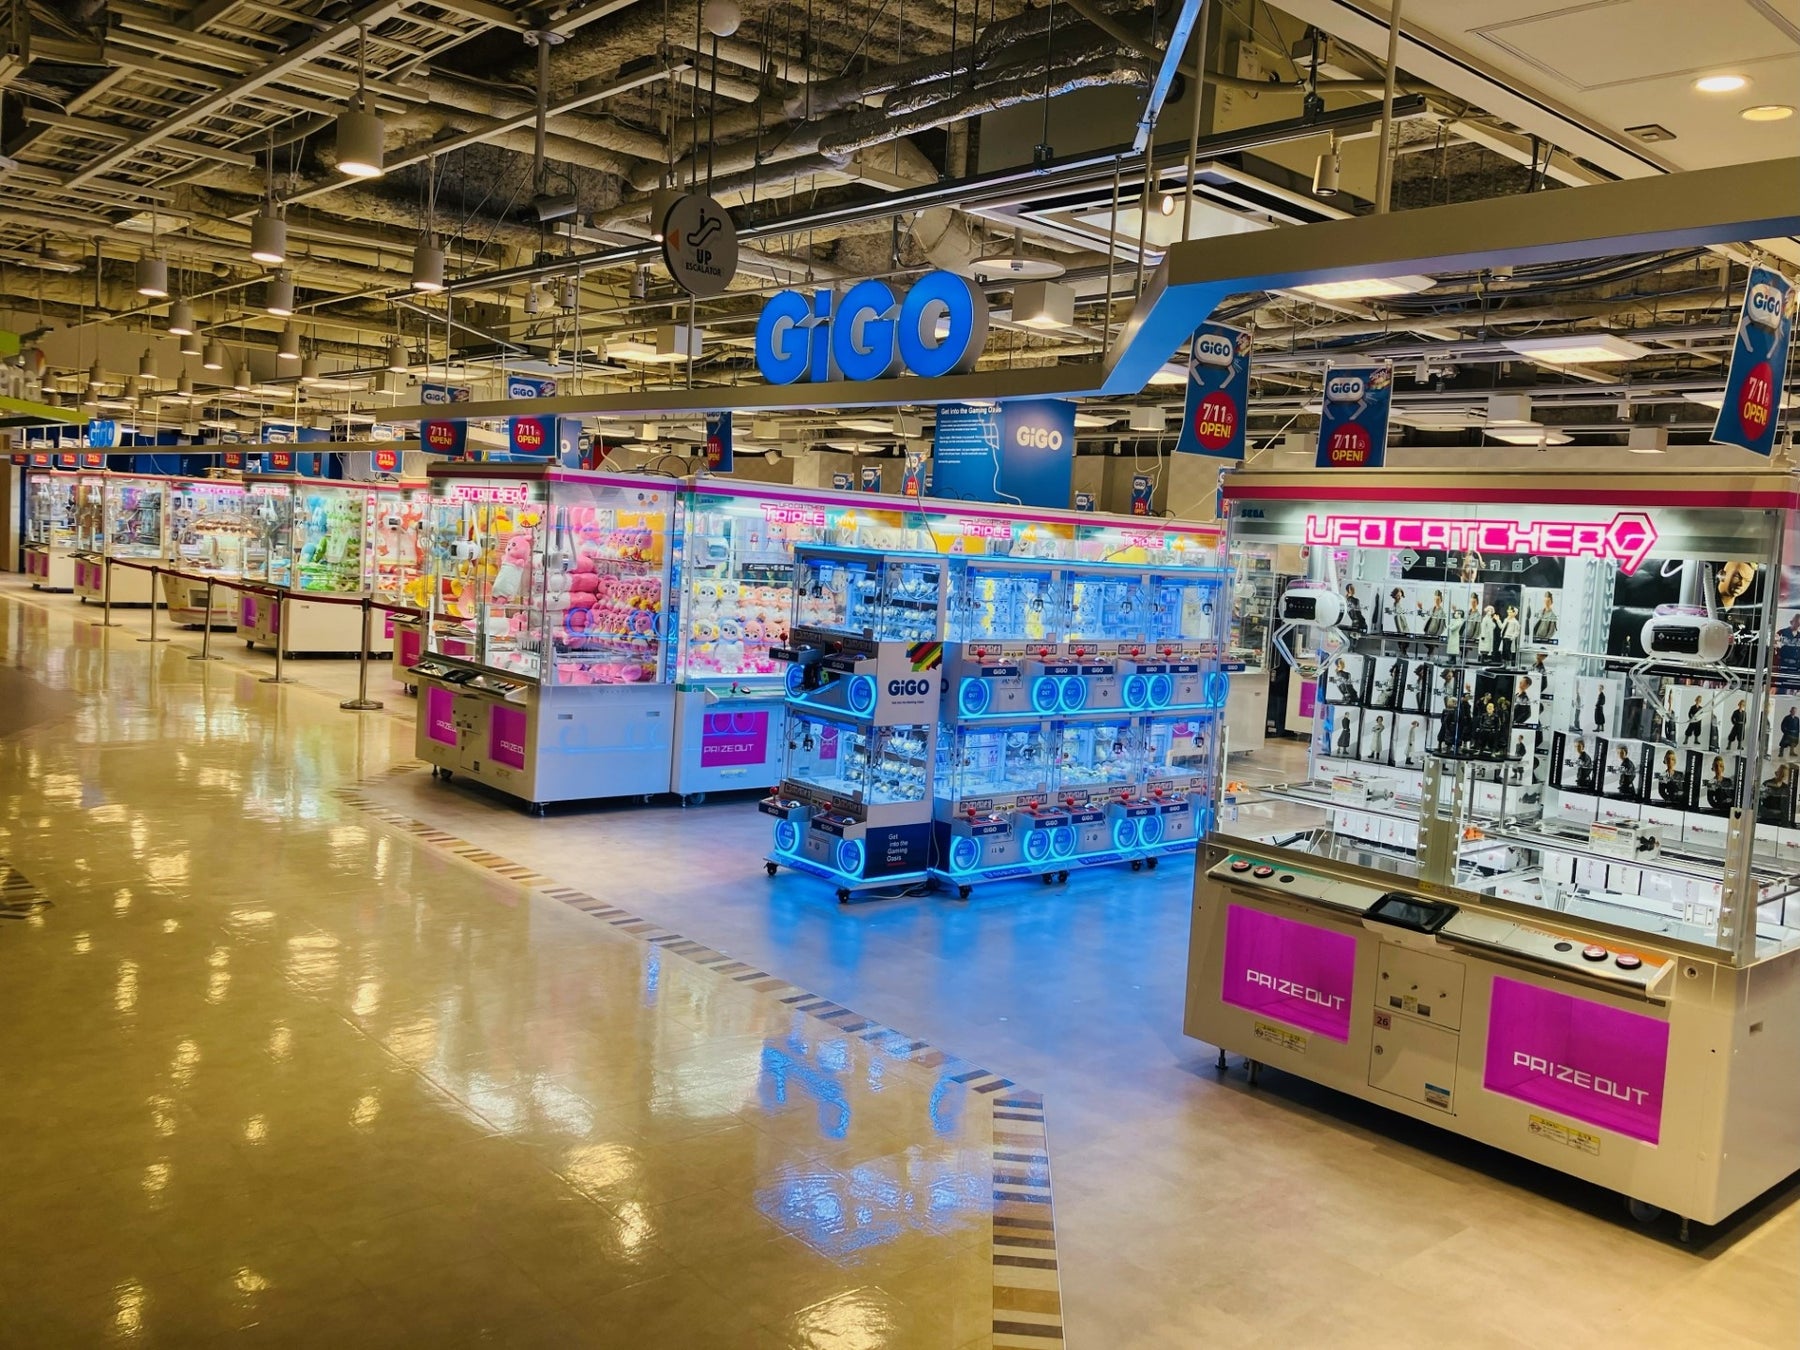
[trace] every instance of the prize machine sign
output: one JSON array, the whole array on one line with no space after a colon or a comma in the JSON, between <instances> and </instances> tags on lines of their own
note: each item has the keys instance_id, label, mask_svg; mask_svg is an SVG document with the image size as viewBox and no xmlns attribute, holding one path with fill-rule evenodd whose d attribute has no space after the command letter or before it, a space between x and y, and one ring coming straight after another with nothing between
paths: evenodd
<instances>
[{"instance_id":1,"label":"prize machine sign","mask_svg":"<svg viewBox=\"0 0 1800 1350\"><path fill-rule=\"evenodd\" d=\"M1649 517L1641 512L1618 512L1608 521L1551 520L1547 521L1487 520L1351 515L1307 515L1304 541L1309 545L1432 552L1570 558L1587 557L1615 561L1626 575L1635 572L1655 547L1659 534Z\"/></svg>"}]
</instances>

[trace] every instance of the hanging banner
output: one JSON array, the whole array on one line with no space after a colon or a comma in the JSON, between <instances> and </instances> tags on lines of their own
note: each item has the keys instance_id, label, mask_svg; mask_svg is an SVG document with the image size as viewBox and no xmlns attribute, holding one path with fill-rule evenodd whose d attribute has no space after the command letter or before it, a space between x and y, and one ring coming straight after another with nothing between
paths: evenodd
<instances>
[{"instance_id":1,"label":"hanging banner","mask_svg":"<svg viewBox=\"0 0 1800 1350\"><path fill-rule=\"evenodd\" d=\"M294 467L294 452L286 450L269 451L268 458L270 472L292 472Z\"/></svg>"},{"instance_id":2,"label":"hanging banner","mask_svg":"<svg viewBox=\"0 0 1800 1350\"><path fill-rule=\"evenodd\" d=\"M997 410L991 406L949 403L940 405L936 413L932 452L933 480L932 493L935 497L971 501L998 501L1001 428Z\"/></svg>"},{"instance_id":3,"label":"hanging banner","mask_svg":"<svg viewBox=\"0 0 1800 1350\"><path fill-rule=\"evenodd\" d=\"M509 448L515 457L537 459L556 459L559 454L560 428L561 419L553 417L521 416L508 419Z\"/></svg>"},{"instance_id":4,"label":"hanging banner","mask_svg":"<svg viewBox=\"0 0 1800 1350\"><path fill-rule=\"evenodd\" d=\"M99 453L83 453L81 457L81 465L82 469L99 470L105 469L107 457L104 452Z\"/></svg>"},{"instance_id":5,"label":"hanging banner","mask_svg":"<svg viewBox=\"0 0 1800 1350\"><path fill-rule=\"evenodd\" d=\"M1734 445L1767 457L1772 453L1783 394L1793 322L1793 288L1786 278L1769 268L1758 266L1751 268L1721 407L1711 437L1714 443Z\"/></svg>"},{"instance_id":6,"label":"hanging banner","mask_svg":"<svg viewBox=\"0 0 1800 1350\"><path fill-rule=\"evenodd\" d=\"M1074 499L1074 509L1079 512L1095 512L1097 508L1094 494L1087 492L1076 492Z\"/></svg>"},{"instance_id":7,"label":"hanging banner","mask_svg":"<svg viewBox=\"0 0 1800 1350\"><path fill-rule=\"evenodd\" d=\"M882 473L880 465L868 465L862 467L860 471L860 491L871 493L880 493L882 486Z\"/></svg>"},{"instance_id":8,"label":"hanging banner","mask_svg":"<svg viewBox=\"0 0 1800 1350\"><path fill-rule=\"evenodd\" d=\"M386 473L392 473L398 471L400 460L400 452L391 449L373 451L373 467L377 472Z\"/></svg>"},{"instance_id":9,"label":"hanging banner","mask_svg":"<svg viewBox=\"0 0 1800 1350\"><path fill-rule=\"evenodd\" d=\"M452 385L440 383L423 383L420 387L420 400L421 404L443 405L467 402L472 400L472 388L467 385Z\"/></svg>"},{"instance_id":10,"label":"hanging banner","mask_svg":"<svg viewBox=\"0 0 1800 1350\"><path fill-rule=\"evenodd\" d=\"M1328 367L1325 379L1316 462L1317 468L1378 468L1384 464L1391 402L1392 366L1386 363Z\"/></svg>"},{"instance_id":11,"label":"hanging banner","mask_svg":"<svg viewBox=\"0 0 1800 1350\"><path fill-rule=\"evenodd\" d=\"M732 414L728 411L706 413L705 418L705 462L708 470L719 473L729 473L733 471L734 457Z\"/></svg>"},{"instance_id":12,"label":"hanging banner","mask_svg":"<svg viewBox=\"0 0 1800 1350\"><path fill-rule=\"evenodd\" d=\"M924 471L925 457L924 452L909 450L905 453L901 495L917 500L924 494Z\"/></svg>"},{"instance_id":13,"label":"hanging banner","mask_svg":"<svg viewBox=\"0 0 1800 1350\"><path fill-rule=\"evenodd\" d=\"M835 490L848 491L853 489L854 485L852 475L840 472L834 472L832 476L832 485Z\"/></svg>"},{"instance_id":14,"label":"hanging banner","mask_svg":"<svg viewBox=\"0 0 1800 1350\"><path fill-rule=\"evenodd\" d=\"M1075 403L1067 399L1010 400L1002 404L999 498L1036 506L1066 510L1071 495L1075 436Z\"/></svg>"},{"instance_id":15,"label":"hanging banner","mask_svg":"<svg viewBox=\"0 0 1800 1350\"><path fill-rule=\"evenodd\" d=\"M468 425L465 419L441 419L422 422L420 429L420 439L423 449L430 453L461 458L466 450Z\"/></svg>"},{"instance_id":16,"label":"hanging banner","mask_svg":"<svg viewBox=\"0 0 1800 1350\"><path fill-rule=\"evenodd\" d=\"M555 379L523 376L519 375L509 375L507 383L507 399L512 400L547 398L554 397L558 391Z\"/></svg>"},{"instance_id":17,"label":"hanging banner","mask_svg":"<svg viewBox=\"0 0 1800 1350\"><path fill-rule=\"evenodd\" d=\"M1245 456L1247 406L1252 342L1248 331L1209 321L1197 331L1190 351L1185 405L1177 452L1212 456L1241 462Z\"/></svg>"},{"instance_id":18,"label":"hanging banner","mask_svg":"<svg viewBox=\"0 0 1800 1350\"><path fill-rule=\"evenodd\" d=\"M117 421L113 419L90 419L87 425L87 443L90 447L102 449L116 447L119 443L119 430Z\"/></svg>"},{"instance_id":19,"label":"hanging banner","mask_svg":"<svg viewBox=\"0 0 1800 1350\"><path fill-rule=\"evenodd\" d=\"M1153 479L1149 476L1140 474L1133 477L1131 491L1131 514L1135 516L1149 516L1152 512L1152 501L1154 489Z\"/></svg>"}]
</instances>

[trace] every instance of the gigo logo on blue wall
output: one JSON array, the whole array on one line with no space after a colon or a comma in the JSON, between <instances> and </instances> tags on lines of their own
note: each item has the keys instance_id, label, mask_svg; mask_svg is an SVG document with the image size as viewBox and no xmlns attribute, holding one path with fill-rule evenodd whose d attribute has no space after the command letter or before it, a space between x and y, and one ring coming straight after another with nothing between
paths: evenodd
<instances>
[{"instance_id":1,"label":"gigo logo on blue wall","mask_svg":"<svg viewBox=\"0 0 1800 1350\"><path fill-rule=\"evenodd\" d=\"M1014 440L1020 448L1029 448L1059 450L1064 447L1064 434L1059 430L1052 427L1021 425L1015 431Z\"/></svg>"},{"instance_id":2,"label":"gigo logo on blue wall","mask_svg":"<svg viewBox=\"0 0 1800 1350\"><path fill-rule=\"evenodd\" d=\"M966 278L938 270L919 279L900 300L885 282L871 279L853 285L839 297L822 288L809 297L793 290L779 292L767 302L757 321L754 356L760 373L771 383L823 382L839 378L860 381L894 376L904 370L926 378L972 370L986 343L989 312L985 294Z\"/></svg>"},{"instance_id":3,"label":"gigo logo on blue wall","mask_svg":"<svg viewBox=\"0 0 1800 1350\"><path fill-rule=\"evenodd\" d=\"M889 682L888 691L889 697L905 697L922 696L930 693L933 687L933 681L925 679L894 679Z\"/></svg>"},{"instance_id":4,"label":"gigo logo on blue wall","mask_svg":"<svg viewBox=\"0 0 1800 1350\"><path fill-rule=\"evenodd\" d=\"M1358 375L1335 375L1328 378L1325 388L1326 399L1336 402L1356 402L1365 395L1365 379Z\"/></svg>"},{"instance_id":5,"label":"gigo logo on blue wall","mask_svg":"<svg viewBox=\"0 0 1800 1350\"><path fill-rule=\"evenodd\" d=\"M1746 311L1751 321L1763 327L1776 328L1781 322L1784 298L1780 289L1760 282L1749 291L1746 302Z\"/></svg>"},{"instance_id":6,"label":"gigo logo on blue wall","mask_svg":"<svg viewBox=\"0 0 1800 1350\"><path fill-rule=\"evenodd\" d=\"M1219 334L1208 333L1197 336L1194 346L1194 357L1202 364L1223 367L1231 365L1235 357L1235 345L1231 339Z\"/></svg>"}]
</instances>

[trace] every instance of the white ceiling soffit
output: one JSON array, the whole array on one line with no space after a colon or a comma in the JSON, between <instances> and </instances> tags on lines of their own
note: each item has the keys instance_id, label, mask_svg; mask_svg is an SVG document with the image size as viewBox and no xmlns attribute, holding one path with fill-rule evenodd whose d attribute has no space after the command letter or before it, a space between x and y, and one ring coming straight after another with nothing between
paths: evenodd
<instances>
[{"instance_id":1,"label":"white ceiling soffit","mask_svg":"<svg viewBox=\"0 0 1800 1350\"><path fill-rule=\"evenodd\" d=\"M1403 0L1399 63L1403 72L1431 83L1619 177L1638 177L1661 170L1702 168L1793 155L1800 146L1800 117L1773 123L1749 123L1737 115L1743 107L1759 103L1793 103L1800 92L1800 11L1791 0L1590 0L1582 4L1548 0ZM1385 53L1388 4L1359 0L1280 0L1279 8L1367 51ZM1698 75L1724 71L1743 74L1752 84L1736 94L1707 95L1692 88ZM1675 139L1649 145L1626 133L1626 128L1655 123L1675 132Z\"/></svg>"}]
</instances>

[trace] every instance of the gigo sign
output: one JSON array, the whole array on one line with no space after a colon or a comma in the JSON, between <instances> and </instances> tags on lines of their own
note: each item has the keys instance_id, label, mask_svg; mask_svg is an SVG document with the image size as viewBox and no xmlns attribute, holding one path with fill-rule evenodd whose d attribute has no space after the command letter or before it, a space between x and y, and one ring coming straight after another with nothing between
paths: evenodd
<instances>
[{"instance_id":1,"label":"gigo sign","mask_svg":"<svg viewBox=\"0 0 1800 1350\"><path fill-rule=\"evenodd\" d=\"M1014 429L1014 443L1022 448L1061 450L1065 443L1065 438L1061 430L1051 427L1020 425Z\"/></svg>"},{"instance_id":2,"label":"gigo sign","mask_svg":"<svg viewBox=\"0 0 1800 1350\"><path fill-rule=\"evenodd\" d=\"M838 297L821 289L810 298L798 291L782 291L770 299L759 317L754 339L757 368L770 383L823 382L838 378L861 381L893 376L904 370L927 378L972 370L985 345L989 313L984 293L967 279L939 270L920 278L900 301L885 281L862 280Z\"/></svg>"}]
</instances>

